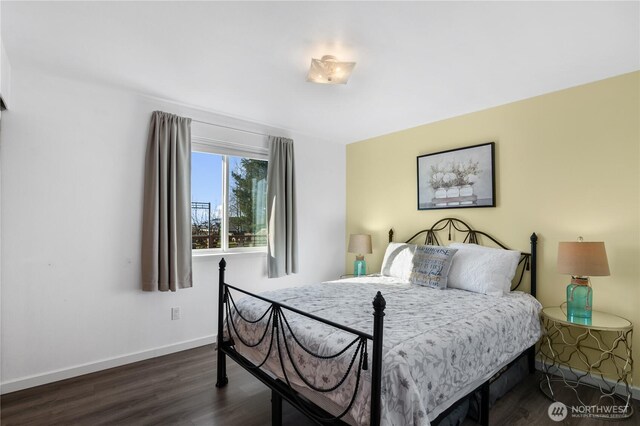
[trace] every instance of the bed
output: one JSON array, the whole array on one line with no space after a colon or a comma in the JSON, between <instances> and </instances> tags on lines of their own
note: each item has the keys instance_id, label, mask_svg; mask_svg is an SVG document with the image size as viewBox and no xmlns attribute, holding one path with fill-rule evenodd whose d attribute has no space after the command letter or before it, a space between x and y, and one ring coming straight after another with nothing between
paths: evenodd
<instances>
[{"instance_id":1,"label":"bed","mask_svg":"<svg viewBox=\"0 0 640 426\"><path fill-rule=\"evenodd\" d=\"M531 253L518 254L519 271L516 275L516 287L521 285L526 270L530 271L530 294L513 290L498 297L454 288L439 290L410 283L405 276L392 276L382 263L384 275L351 278L254 295L224 281L225 261L221 260L219 282L218 373L216 387L227 385L226 356L233 359L272 389L272 424L281 424L281 404L283 398L319 424L331 423L357 425L428 425L441 419L469 395L481 394L480 421L487 425L490 383L519 358L527 355L529 368L533 370L533 347L540 337L539 304L535 298L535 261L537 237L533 234L530 239ZM463 243L477 244L485 239L504 250L508 248L485 232L474 230L458 219L446 218L410 238L407 243L424 238L424 245L440 246L439 232L463 236Z\"/></svg>"}]
</instances>

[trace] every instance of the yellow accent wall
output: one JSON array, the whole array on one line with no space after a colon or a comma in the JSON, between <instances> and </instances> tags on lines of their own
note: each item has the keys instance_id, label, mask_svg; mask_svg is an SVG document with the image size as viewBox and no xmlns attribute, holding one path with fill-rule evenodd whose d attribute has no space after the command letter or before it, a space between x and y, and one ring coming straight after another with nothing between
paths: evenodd
<instances>
[{"instance_id":1,"label":"yellow accent wall","mask_svg":"<svg viewBox=\"0 0 640 426\"><path fill-rule=\"evenodd\" d=\"M610 277L593 277L594 308L629 318L636 326L633 349L636 355L634 382L637 387L640 382L640 240L640 72L635 72L358 142L347 145L347 238L350 233L371 233L373 240L373 254L367 256L368 271L379 271L390 228L395 230L395 241L403 241L417 231L446 216L458 217L477 229L488 231L513 248L528 251L530 233L538 233L538 298L544 306L557 306L564 301L568 277L555 272L558 241L571 241L580 235L587 241L605 241L611 272ZM417 211L416 156L491 141L496 141L496 177L497 207ZM353 255L348 255L345 264L346 271L352 270Z\"/></svg>"}]
</instances>

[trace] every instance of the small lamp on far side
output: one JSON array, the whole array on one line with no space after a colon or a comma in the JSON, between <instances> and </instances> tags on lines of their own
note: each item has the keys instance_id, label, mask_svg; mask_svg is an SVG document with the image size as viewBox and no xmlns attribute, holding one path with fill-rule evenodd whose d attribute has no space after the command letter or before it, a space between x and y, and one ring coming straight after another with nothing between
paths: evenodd
<instances>
[{"instance_id":1,"label":"small lamp on far side","mask_svg":"<svg viewBox=\"0 0 640 426\"><path fill-rule=\"evenodd\" d=\"M364 254L371 254L372 252L371 236L367 234L351 234L349 239L348 252L356 254L356 259L354 262L354 277L366 275L366 263L364 258Z\"/></svg>"},{"instance_id":2,"label":"small lamp on far side","mask_svg":"<svg viewBox=\"0 0 640 426\"><path fill-rule=\"evenodd\" d=\"M558 252L558 272L562 274L568 274L572 276L571 281L566 290L567 298L567 319L570 321L590 320L592 316L593 291L590 285L589 276L609 276L610 272L604 242L584 242L581 236L577 242L560 242Z\"/></svg>"}]
</instances>

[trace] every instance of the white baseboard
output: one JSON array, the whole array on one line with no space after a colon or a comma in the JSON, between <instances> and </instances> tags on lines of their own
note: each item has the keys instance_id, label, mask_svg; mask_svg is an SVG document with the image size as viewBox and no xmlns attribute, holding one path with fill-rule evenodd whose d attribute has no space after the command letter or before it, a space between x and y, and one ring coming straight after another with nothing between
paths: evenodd
<instances>
[{"instance_id":1,"label":"white baseboard","mask_svg":"<svg viewBox=\"0 0 640 426\"><path fill-rule=\"evenodd\" d=\"M4 394L28 388L58 381L123 365L144 360L214 343L216 339L216 335L211 335L200 338L155 348L147 350L88 363L53 371L4 382L0 383L0 394Z\"/></svg>"},{"instance_id":2,"label":"white baseboard","mask_svg":"<svg viewBox=\"0 0 640 426\"><path fill-rule=\"evenodd\" d=\"M616 386L616 393L622 393L626 392L625 386L621 384L617 384L612 380L605 378L606 383L612 386ZM640 400L640 388L636 386L630 386L631 393L633 399ZM588 384L597 386L599 382L590 376L586 376L582 381ZM572 374L567 366L561 365L560 366L556 365L558 369L563 371L566 374ZM536 369L542 372L542 361L536 358ZM584 374L585 372L576 368L572 369L579 374ZM552 364L544 363L548 366Z\"/></svg>"}]
</instances>

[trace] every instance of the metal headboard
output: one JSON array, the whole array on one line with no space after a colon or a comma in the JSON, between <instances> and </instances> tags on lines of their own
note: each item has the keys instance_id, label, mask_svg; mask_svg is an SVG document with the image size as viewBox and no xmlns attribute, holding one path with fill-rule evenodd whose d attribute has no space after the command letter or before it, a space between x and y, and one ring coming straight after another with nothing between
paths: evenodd
<instances>
[{"instance_id":1,"label":"metal headboard","mask_svg":"<svg viewBox=\"0 0 640 426\"><path fill-rule=\"evenodd\" d=\"M491 241L500 248L509 250L510 248L491 235L483 231L473 229L462 220L455 218L445 218L438 221L429 228L421 230L405 241L405 243L415 243L419 242L422 235L424 235L424 242L421 244L430 245L442 245L438 237L437 233L446 229L448 232L448 241L451 241L452 229L465 235L463 242L465 243L480 244L479 236L485 237ZM520 270L517 283L511 289L512 291L518 289L523 280L525 271L530 271L531 280L530 291L532 296L536 297L536 256L537 236L534 232L530 237L531 253L521 253L521 257L518 266ZM393 242L394 231L390 228L389 233L389 242Z\"/></svg>"}]
</instances>

